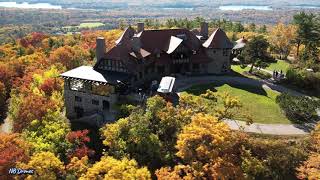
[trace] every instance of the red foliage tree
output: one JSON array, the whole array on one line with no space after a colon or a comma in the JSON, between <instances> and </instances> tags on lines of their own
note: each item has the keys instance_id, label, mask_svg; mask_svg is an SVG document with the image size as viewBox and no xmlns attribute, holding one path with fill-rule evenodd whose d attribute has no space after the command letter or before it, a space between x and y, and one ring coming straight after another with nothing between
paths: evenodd
<instances>
[{"instance_id":1,"label":"red foliage tree","mask_svg":"<svg viewBox=\"0 0 320 180\"><path fill-rule=\"evenodd\" d=\"M46 79L40 87L41 90L44 91L46 95L51 96L54 90L55 91L60 91L62 90L62 86L61 86L63 83L61 79L53 78L48 78L50 79Z\"/></svg>"},{"instance_id":2,"label":"red foliage tree","mask_svg":"<svg viewBox=\"0 0 320 180\"><path fill-rule=\"evenodd\" d=\"M43 39L47 38L47 35L43 34L45 33L36 32L32 32L31 34L26 37L25 37L21 39L20 40L21 47L22 46L26 48L31 45L31 46L36 47L37 47L42 44L41 43Z\"/></svg>"},{"instance_id":3,"label":"red foliage tree","mask_svg":"<svg viewBox=\"0 0 320 180\"><path fill-rule=\"evenodd\" d=\"M68 154L69 159L74 158L72 157L77 157L80 159L85 156L90 156L94 154L94 151L88 148L86 144L90 142L90 138L88 136L89 131L87 130L81 130L79 131L74 131L69 133L66 138L73 146L69 153Z\"/></svg>"},{"instance_id":4,"label":"red foliage tree","mask_svg":"<svg viewBox=\"0 0 320 180\"><path fill-rule=\"evenodd\" d=\"M0 174L3 175L0 179L2 178L5 179L9 179L13 178L9 176L8 173L9 168L15 167L16 163L19 162L27 162L29 158L29 153L28 151L29 147L26 142L22 139L20 138L18 134L10 134L0 133Z\"/></svg>"}]
</instances>

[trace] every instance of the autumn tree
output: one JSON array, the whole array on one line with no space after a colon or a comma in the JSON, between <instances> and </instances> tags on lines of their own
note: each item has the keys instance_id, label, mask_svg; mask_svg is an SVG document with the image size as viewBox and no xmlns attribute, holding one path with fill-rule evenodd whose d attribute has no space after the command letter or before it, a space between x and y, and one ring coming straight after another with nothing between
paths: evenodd
<instances>
[{"instance_id":1,"label":"autumn tree","mask_svg":"<svg viewBox=\"0 0 320 180\"><path fill-rule=\"evenodd\" d=\"M89 52L85 50L78 46L70 47L72 46L64 46L55 50L51 53L49 58L52 63L60 63L64 65L67 69L72 69L77 67L81 65L85 62L89 60L90 56Z\"/></svg>"},{"instance_id":2,"label":"autumn tree","mask_svg":"<svg viewBox=\"0 0 320 180\"><path fill-rule=\"evenodd\" d=\"M138 166L135 160L130 160L126 158L119 160L113 158L108 156L104 157L102 157L100 161L96 163L90 168L88 170L84 175L80 177L80 180L102 179L129 179L146 180L151 179L151 177L150 173L146 167L140 168Z\"/></svg>"},{"instance_id":3,"label":"autumn tree","mask_svg":"<svg viewBox=\"0 0 320 180\"><path fill-rule=\"evenodd\" d=\"M174 147L177 138L177 134L181 131L182 127L190 122L193 113L191 109L187 109L174 107L158 95L147 100L146 106L146 110L144 110L140 107L133 110L128 117L120 119L116 122L112 124L107 124L102 130L104 139L103 143L108 147L107 153L115 157L120 158L127 156L135 159L141 165L146 165L151 169L159 168L163 164L173 164L175 157L175 151Z\"/></svg>"},{"instance_id":4,"label":"autumn tree","mask_svg":"<svg viewBox=\"0 0 320 180\"><path fill-rule=\"evenodd\" d=\"M61 112L57 111L48 111L44 117L40 119L34 119L30 124L27 129L24 130L23 135L26 140L32 145L32 151L35 152L48 151L57 154L63 161L67 160L66 154L71 147L70 141L69 143L66 138L68 133L70 132L70 128L66 118L62 116Z\"/></svg>"},{"instance_id":5,"label":"autumn tree","mask_svg":"<svg viewBox=\"0 0 320 180\"><path fill-rule=\"evenodd\" d=\"M223 179L241 178L242 174L241 169L238 163L239 159L237 158L237 154L234 154L234 142L235 140L228 126L224 123L219 121L213 116L201 114L197 114L192 118L192 122L184 127L182 131L178 136L176 148L178 149L177 156L181 158L184 164L185 165L180 166L183 173L179 175L183 178L185 174L194 178ZM158 174L163 170L159 170L157 174ZM173 172L169 172L170 175Z\"/></svg>"},{"instance_id":6,"label":"autumn tree","mask_svg":"<svg viewBox=\"0 0 320 180\"><path fill-rule=\"evenodd\" d=\"M289 54L292 48L294 40L296 37L296 27L292 25L287 25L287 26L282 23L279 23L271 29L268 39L272 48L274 52L280 55L280 59L286 59L286 58Z\"/></svg>"},{"instance_id":7,"label":"autumn tree","mask_svg":"<svg viewBox=\"0 0 320 180\"><path fill-rule=\"evenodd\" d=\"M78 131L73 131L68 133L66 137L69 143L71 143L71 147L72 146L69 150L68 154L68 158L71 159L72 157L76 157L81 159L82 157L89 156L93 155L94 151L88 148L86 144L90 142L90 138L88 136L89 131L87 130Z\"/></svg>"},{"instance_id":8,"label":"autumn tree","mask_svg":"<svg viewBox=\"0 0 320 180\"><path fill-rule=\"evenodd\" d=\"M53 110L53 111L57 110L58 107L57 107L55 102L47 98L35 94L31 94L25 98L21 97L13 97L10 101L10 112L9 110L10 117L13 121L13 131L16 132L22 132L22 130L29 126L32 121L37 119L41 119L47 114L48 110Z\"/></svg>"},{"instance_id":9,"label":"autumn tree","mask_svg":"<svg viewBox=\"0 0 320 180\"><path fill-rule=\"evenodd\" d=\"M30 151L29 150L30 146L21 138L19 134L8 134L0 133L0 174L5 176L2 178L10 178L8 174L9 167L10 168L15 167L18 162L27 162L29 159L29 155Z\"/></svg>"},{"instance_id":10,"label":"autumn tree","mask_svg":"<svg viewBox=\"0 0 320 180\"><path fill-rule=\"evenodd\" d=\"M0 110L2 110L5 104L7 97L7 93L5 87L5 86L1 81L0 84Z\"/></svg>"},{"instance_id":11,"label":"autumn tree","mask_svg":"<svg viewBox=\"0 0 320 180\"><path fill-rule=\"evenodd\" d=\"M299 179L309 179L311 180L320 178L320 124L318 124L313 132L311 136L311 140L312 146L311 152L308 158L301 166L297 168L298 172L297 176L298 176Z\"/></svg>"},{"instance_id":12,"label":"autumn tree","mask_svg":"<svg viewBox=\"0 0 320 180\"><path fill-rule=\"evenodd\" d=\"M78 179L87 172L88 168L90 167L89 160L87 156L85 156L79 159L78 157L73 157L70 161L66 167L66 171L67 175L66 178L69 179Z\"/></svg>"},{"instance_id":13,"label":"autumn tree","mask_svg":"<svg viewBox=\"0 0 320 180\"><path fill-rule=\"evenodd\" d=\"M52 95L54 91L62 91L63 80L59 78L49 78L45 80L44 81L40 86L40 88L47 96L51 96Z\"/></svg>"},{"instance_id":14,"label":"autumn tree","mask_svg":"<svg viewBox=\"0 0 320 180\"><path fill-rule=\"evenodd\" d=\"M65 168L62 162L53 153L49 152L40 152L35 154L31 157L31 158L29 162L25 163L20 163L19 162L18 167L24 169L34 169L34 174L30 175L27 175L26 179L35 180L59 179L65 177Z\"/></svg>"}]
</instances>

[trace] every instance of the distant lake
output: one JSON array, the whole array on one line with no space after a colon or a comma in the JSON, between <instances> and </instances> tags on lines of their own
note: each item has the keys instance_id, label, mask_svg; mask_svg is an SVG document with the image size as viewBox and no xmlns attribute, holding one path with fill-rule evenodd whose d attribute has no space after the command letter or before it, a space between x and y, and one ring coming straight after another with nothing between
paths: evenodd
<instances>
[{"instance_id":1,"label":"distant lake","mask_svg":"<svg viewBox=\"0 0 320 180\"><path fill-rule=\"evenodd\" d=\"M195 9L193 8L171 8L167 7L169 8L161 8L164 10L187 10L192 11Z\"/></svg>"},{"instance_id":2,"label":"distant lake","mask_svg":"<svg viewBox=\"0 0 320 180\"><path fill-rule=\"evenodd\" d=\"M306 9L313 9L320 8L320 6L316 6L306 5L299 5L295 6L289 6L294 8L298 8L301 9L299 8Z\"/></svg>"},{"instance_id":3,"label":"distant lake","mask_svg":"<svg viewBox=\"0 0 320 180\"><path fill-rule=\"evenodd\" d=\"M30 4L26 2L21 3L11 2L0 2L0 7L15 8L26 8L24 9L28 8L43 9L62 9L62 7L57 5L53 5L48 3L40 3Z\"/></svg>"},{"instance_id":4,"label":"distant lake","mask_svg":"<svg viewBox=\"0 0 320 180\"><path fill-rule=\"evenodd\" d=\"M265 6L251 5L222 5L224 6L219 6L219 9L222 10L227 11L225 10L239 11L247 9L261 10L268 11L272 10L273 9L269 6Z\"/></svg>"}]
</instances>

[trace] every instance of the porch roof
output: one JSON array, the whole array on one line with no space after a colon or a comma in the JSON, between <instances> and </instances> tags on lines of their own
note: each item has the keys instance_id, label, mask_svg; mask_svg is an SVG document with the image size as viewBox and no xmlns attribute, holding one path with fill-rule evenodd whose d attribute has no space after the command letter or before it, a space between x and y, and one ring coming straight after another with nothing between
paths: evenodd
<instances>
[{"instance_id":1,"label":"porch roof","mask_svg":"<svg viewBox=\"0 0 320 180\"><path fill-rule=\"evenodd\" d=\"M61 74L62 77L66 79L70 79L68 78L75 79L80 79L80 80L96 82L112 84L117 84L118 82L117 83L118 79L120 81L127 80L125 79L129 78L129 74L122 73L116 72L98 71L93 68L94 67L88 66L79 66L81 67L76 68Z\"/></svg>"}]
</instances>

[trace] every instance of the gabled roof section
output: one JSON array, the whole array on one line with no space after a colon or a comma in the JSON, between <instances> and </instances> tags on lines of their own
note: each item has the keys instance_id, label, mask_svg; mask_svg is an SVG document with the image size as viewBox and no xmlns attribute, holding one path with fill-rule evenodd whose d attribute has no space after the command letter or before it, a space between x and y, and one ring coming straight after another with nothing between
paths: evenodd
<instances>
[{"instance_id":1,"label":"gabled roof section","mask_svg":"<svg viewBox=\"0 0 320 180\"><path fill-rule=\"evenodd\" d=\"M229 49L233 48L233 45L228 38L223 30L219 28L217 28L207 40L203 43L203 47L208 48L225 48Z\"/></svg>"},{"instance_id":2,"label":"gabled roof section","mask_svg":"<svg viewBox=\"0 0 320 180\"><path fill-rule=\"evenodd\" d=\"M125 42L123 41L129 40L134 36L135 32L135 31L130 25L123 33L119 39L115 42L118 46L119 43Z\"/></svg>"},{"instance_id":3,"label":"gabled roof section","mask_svg":"<svg viewBox=\"0 0 320 180\"><path fill-rule=\"evenodd\" d=\"M151 55L151 53L141 48L140 49L138 52L131 51L133 52L129 53L130 55L136 58L141 59L139 58L144 58L150 55Z\"/></svg>"},{"instance_id":4,"label":"gabled roof section","mask_svg":"<svg viewBox=\"0 0 320 180\"><path fill-rule=\"evenodd\" d=\"M183 42L183 40L177 37L173 36L170 37L170 38L168 50L166 51L168 55L169 54L170 54L175 51L178 46Z\"/></svg>"},{"instance_id":5,"label":"gabled roof section","mask_svg":"<svg viewBox=\"0 0 320 180\"><path fill-rule=\"evenodd\" d=\"M160 50L160 52L164 52L168 51L169 43L171 36L185 35L186 36L185 45L191 50L197 50L199 49L201 45L200 41L196 36L195 34L190 31L186 29L162 29L160 30L145 30L141 33L139 37L141 41L142 47L144 49L148 51L149 52L155 52L156 50Z\"/></svg>"}]
</instances>

